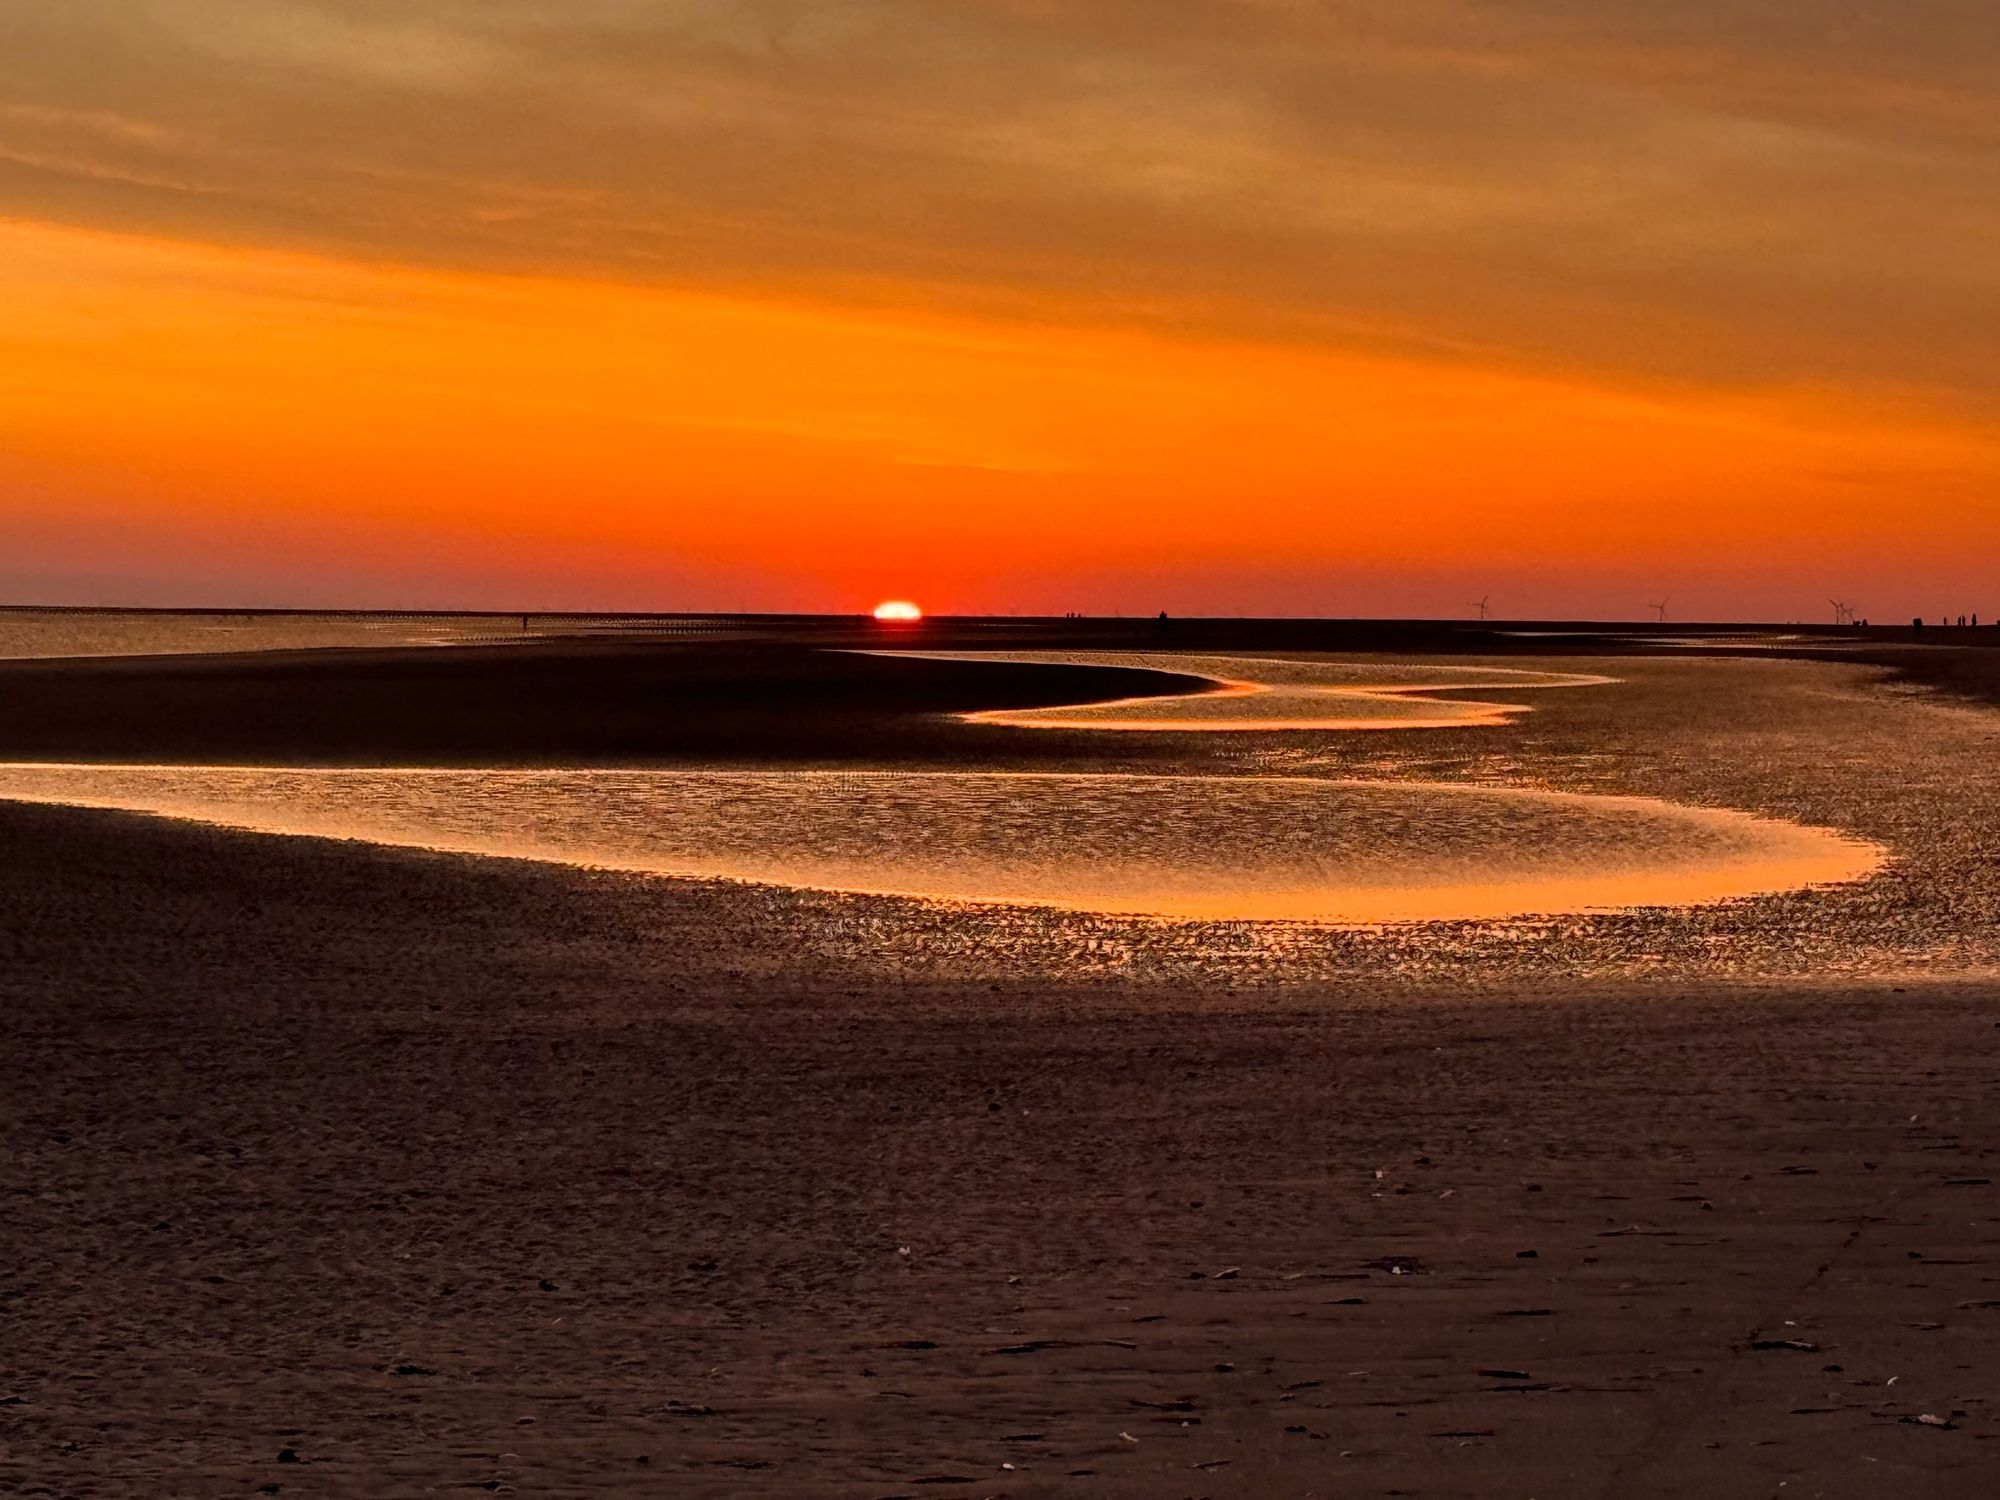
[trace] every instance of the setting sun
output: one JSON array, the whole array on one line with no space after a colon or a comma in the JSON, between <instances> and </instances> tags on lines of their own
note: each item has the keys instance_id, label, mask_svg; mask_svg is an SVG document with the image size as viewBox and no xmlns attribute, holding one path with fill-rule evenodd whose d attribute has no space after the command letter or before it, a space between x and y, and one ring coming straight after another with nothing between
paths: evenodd
<instances>
[{"instance_id":1,"label":"setting sun","mask_svg":"<svg viewBox=\"0 0 2000 1500\"><path fill-rule=\"evenodd\" d=\"M878 621L888 623L910 623L920 621L923 617L923 611L915 604L907 601L894 600L884 602L877 606L873 612L873 618Z\"/></svg>"}]
</instances>

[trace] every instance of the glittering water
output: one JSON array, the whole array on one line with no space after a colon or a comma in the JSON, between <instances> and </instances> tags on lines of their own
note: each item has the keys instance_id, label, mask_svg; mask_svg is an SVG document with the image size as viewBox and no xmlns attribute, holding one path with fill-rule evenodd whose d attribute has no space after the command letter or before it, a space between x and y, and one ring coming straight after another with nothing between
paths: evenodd
<instances>
[{"instance_id":1,"label":"glittering water","mask_svg":"<svg viewBox=\"0 0 2000 1500\"><path fill-rule=\"evenodd\" d=\"M1286 920L1333 924L1482 919L1648 905L1697 904L1863 877L1882 865L1882 850L1824 829L1647 799L1480 787L1263 776L771 771L337 771L25 766L0 768L0 795L152 812L256 829L818 889L1212 921Z\"/></svg>"},{"instance_id":2,"label":"glittering water","mask_svg":"<svg viewBox=\"0 0 2000 1500\"><path fill-rule=\"evenodd\" d=\"M1440 662L1483 675L1532 671L1606 679L1581 691L1474 690L1470 696L1517 698L1533 712L1398 734L1259 729L1174 736L984 734L948 751L942 731L904 748L888 741L866 775L899 777L907 796L848 777L761 770L697 791L682 771L607 792L613 773L569 773L554 792L535 774L444 772L428 793L397 773L176 772L177 786L135 769L0 770L20 795L146 808L243 824L589 863L738 875L732 882L657 887L663 932L679 933L681 963L780 976L1195 985L1220 998L1246 985L1355 986L1369 994L1486 990L1549 995L1580 984L2000 979L2000 713L1899 687L1878 667L1706 654ZM1133 915L1135 890L1115 873L1150 850L1217 885L1206 892L1151 879L1139 905L1186 901L1176 921ZM1806 854L1888 860L1858 880L1795 866L1773 890L1788 850L1762 841L1773 829L1807 837ZM674 800L697 802L739 809L734 844L673 839ZM1312 782L1271 818L1202 816L1253 790L1216 784ZM1012 739L1040 750L1036 767L1082 783L1024 802L1025 778L1001 781ZM1231 920L1226 913L1300 892L1301 870L1322 915L1313 922ZM917 901L871 895L893 883L853 864L889 849L922 874L893 887L956 899ZM817 799L875 834L859 848L828 843L801 802ZM1336 666L1379 682L1412 683L1410 666L1385 657L1346 656ZM947 784L923 755L979 755L980 775ZM1502 801L1447 803L1437 785L1503 790ZM1728 848L1733 811L1750 816L1751 846ZM969 881L961 855L976 836L990 856ZM1611 883L1638 865L1649 888L1627 895ZM1552 791L1612 800L1564 804L1527 795ZM793 828L806 832L815 868L797 856ZM1353 782L1398 784L1382 802ZM783 848L795 850L780 866L750 864ZM1629 821L1614 814L1626 798L1645 799ZM910 832L893 838L880 830L907 814ZM1429 921L1383 920L1382 912L1425 913ZM1403 906L1370 905L1388 887ZM1467 899L1483 883L1505 899ZM1041 890L1000 883L1027 873Z\"/></svg>"},{"instance_id":3,"label":"glittering water","mask_svg":"<svg viewBox=\"0 0 2000 1500\"><path fill-rule=\"evenodd\" d=\"M963 653L933 652L884 653L952 660L1133 668L1181 674L1209 682L1209 691L1068 706L974 712L962 716L967 722L1032 728L1125 731L1334 731L1428 729L1505 724L1532 710L1532 704L1438 696L1473 691L1535 692L1555 688L1602 686L1617 681L1611 676L1491 666L1151 652L1031 651Z\"/></svg>"}]
</instances>

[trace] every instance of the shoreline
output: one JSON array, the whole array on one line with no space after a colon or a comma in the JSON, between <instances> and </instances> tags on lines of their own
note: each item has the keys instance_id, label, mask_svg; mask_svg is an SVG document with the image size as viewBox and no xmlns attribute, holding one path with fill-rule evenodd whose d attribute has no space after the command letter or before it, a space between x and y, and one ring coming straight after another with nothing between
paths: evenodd
<instances>
[{"instance_id":1,"label":"shoreline","mask_svg":"<svg viewBox=\"0 0 2000 1500\"><path fill-rule=\"evenodd\" d=\"M1174 622L1165 637L1122 622L1117 631L1064 628L995 636L929 624L887 646L878 628L829 629L825 621L738 639L560 637L498 644L355 646L231 653L0 660L0 760L55 762L554 766L848 762L863 757L1031 763L1072 758L1104 730L1102 711L1124 699L1203 699L1217 695L1213 679L1157 669L1006 660L1010 654L1089 649L1167 656L1292 651L1341 653L1650 660L1740 658L1849 663L1957 701L2000 706L2000 651L1987 646L1844 643L1725 649L1644 646L1610 636L1508 640L1502 632L1387 624L1366 633L1331 622ZM1025 738L1009 730L1068 708L1099 710ZM1410 696L1450 705L1463 690L1443 683ZM1143 759L1160 749L1127 743L1118 753Z\"/></svg>"}]
</instances>

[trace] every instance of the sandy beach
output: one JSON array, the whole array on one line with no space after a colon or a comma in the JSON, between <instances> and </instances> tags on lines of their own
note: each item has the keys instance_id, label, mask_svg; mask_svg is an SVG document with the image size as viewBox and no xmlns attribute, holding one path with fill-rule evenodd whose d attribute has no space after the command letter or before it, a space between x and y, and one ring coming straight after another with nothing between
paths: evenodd
<instances>
[{"instance_id":1,"label":"sandy beach","mask_svg":"<svg viewBox=\"0 0 2000 1500\"><path fill-rule=\"evenodd\" d=\"M1549 935L1531 966L1476 993L1442 970L1415 981L1342 951L1285 979L1233 960L1106 967L1060 926L1027 965L980 960L981 928L907 903L246 834L119 813L0 804L0 1042L11 1084L0 1096L0 1491L55 1496L548 1494L887 1496L1985 1496L1999 1467L2000 1283L1992 1252L2000 1227L2000 1007L1990 983L1870 973L1692 979L1593 965L1594 928ZM938 729L941 708L1047 700L1047 682L903 673L853 733L898 723L989 755L983 731ZM213 752L236 718L162 718L152 696L111 753ZM105 670L52 665L8 668L54 703L106 705ZM6 725L7 757L74 749L53 712ZM956 962L897 969L912 933ZM343 657L332 669L381 681L384 662ZM746 745L772 712L738 705ZM215 679L217 662L148 669Z\"/></svg>"}]
</instances>

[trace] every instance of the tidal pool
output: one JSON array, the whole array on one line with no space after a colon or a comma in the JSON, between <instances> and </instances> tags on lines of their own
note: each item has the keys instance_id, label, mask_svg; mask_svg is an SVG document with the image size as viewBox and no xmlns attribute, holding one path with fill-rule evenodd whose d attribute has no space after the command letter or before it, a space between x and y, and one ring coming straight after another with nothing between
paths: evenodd
<instances>
[{"instance_id":1,"label":"tidal pool","mask_svg":"<svg viewBox=\"0 0 2000 1500\"><path fill-rule=\"evenodd\" d=\"M1503 725L1530 711L1533 705L1436 696L1467 691L1523 692L1610 684L1619 680L1608 676L1485 666L1309 660L1254 656L1132 652L910 652L880 653L951 660L1149 669L1204 681L1206 691L1191 683L1189 693L1141 697L1070 706L968 712L959 716L964 722L1044 729L1151 731L1389 730Z\"/></svg>"},{"instance_id":2,"label":"tidal pool","mask_svg":"<svg viewBox=\"0 0 2000 1500\"><path fill-rule=\"evenodd\" d=\"M1714 902L1866 877L1886 862L1881 847L1824 828L1652 799L1449 784L1303 777L903 771L387 770L19 765L0 767L0 798L138 811L278 834L312 835L684 877L725 879L831 891L1200 921L1279 921L1350 925L1489 919Z\"/></svg>"}]
</instances>

